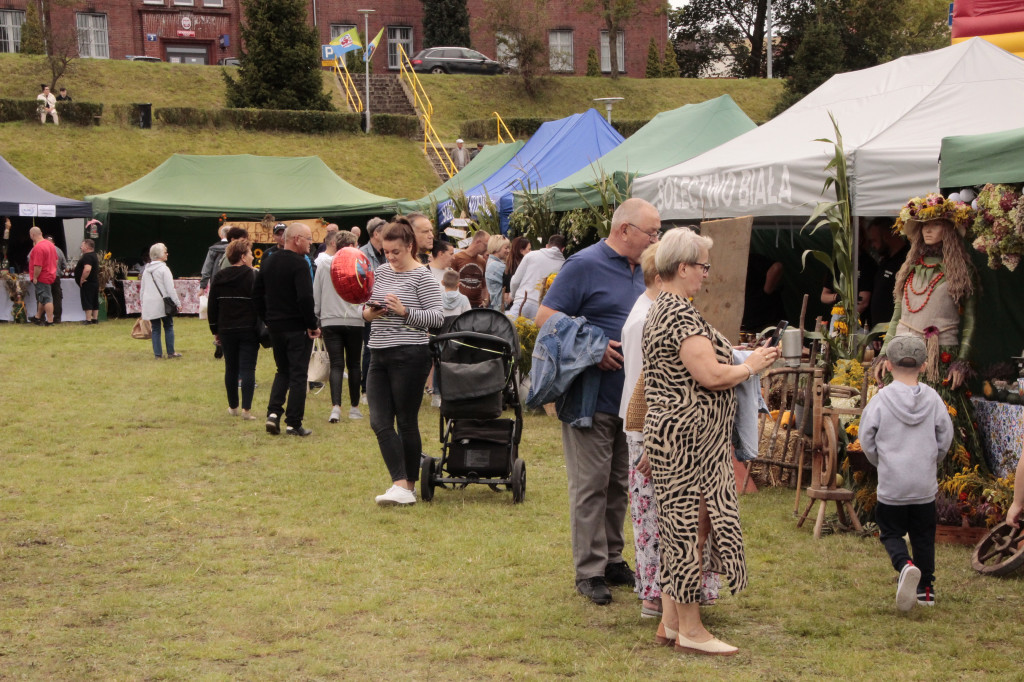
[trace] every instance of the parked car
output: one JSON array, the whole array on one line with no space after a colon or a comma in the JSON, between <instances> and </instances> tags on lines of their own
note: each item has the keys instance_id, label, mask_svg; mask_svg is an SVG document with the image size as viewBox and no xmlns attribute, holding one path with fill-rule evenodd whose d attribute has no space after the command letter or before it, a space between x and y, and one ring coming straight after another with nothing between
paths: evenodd
<instances>
[{"instance_id":1,"label":"parked car","mask_svg":"<svg viewBox=\"0 0 1024 682\"><path fill-rule=\"evenodd\" d=\"M133 61L152 62L161 62L163 61L160 57L141 55L126 55L125 59Z\"/></svg>"},{"instance_id":2,"label":"parked car","mask_svg":"<svg viewBox=\"0 0 1024 682\"><path fill-rule=\"evenodd\" d=\"M500 63L485 56L477 51L461 47L434 47L419 51L411 60L414 71L422 73L458 73L483 75L490 75L504 73L505 69Z\"/></svg>"},{"instance_id":3,"label":"parked car","mask_svg":"<svg viewBox=\"0 0 1024 682\"><path fill-rule=\"evenodd\" d=\"M222 58L218 60L218 65L227 66L240 66L240 58Z\"/></svg>"}]
</instances>

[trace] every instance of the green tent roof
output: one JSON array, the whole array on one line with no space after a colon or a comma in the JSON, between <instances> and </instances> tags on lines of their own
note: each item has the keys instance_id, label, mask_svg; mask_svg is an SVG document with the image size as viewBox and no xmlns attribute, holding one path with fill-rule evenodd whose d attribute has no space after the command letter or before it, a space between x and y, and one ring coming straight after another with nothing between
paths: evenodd
<instances>
[{"instance_id":1,"label":"green tent roof","mask_svg":"<svg viewBox=\"0 0 1024 682\"><path fill-rule=\"evenodd\" d=\"M602 176L613 180L620 192L624 193L632 177L646 175L685 161L755 128L756 124L738 107L729 95L723 95L718 98L660 113L621 144L590 165L557 183L531 193L539 198L547 194L547 204L554 211L566 211L601 204L600 193L596 187ZM522 193L516 192L516 207L522 204Z\"/></svg>"},{"instance_id":2,"label":"green tent roof","mask_svg":"<svg viewBox=\"0 0 1024 682\"><path fill-rule=\"evenodd\" d=\"M399 213L408 213L414 211L428 212L431 208L432 199L439 203L447 201L452 193L467 190L481 184L507 163L523 146L525 142L518 141L510 143L485 146L463 169L438 188L421 199L397 201Z\"/></svg>"},{"instance_id":3,"label":"green tent roof","mask_svg":"<svg viewBox=\"0 0 1024 682\"><path fill-rule=\"evenodd\" d=\"M1024 183L1024 128L983 134L946 137L942 139L940 155L940 188L955 188L992 183Z\"/></svg>"},{"instance_id":4,"label":"green tent roof","mask_svg":"<svg viewBox=\"0 0 1024 682\"><path fill-rule=\"evenodd\" d=\"M97 217L118 213L191 217L216 217L223 213L234 218L249 216L258 218L269 212L280 218L322 216L365 215L393 211L394 200L368 193L353 186L339 177L317 157L270 157L249 155L209 156L175 154L147 175L121 188L104 194L87 196Z\"/></svg>"}]
</instances>

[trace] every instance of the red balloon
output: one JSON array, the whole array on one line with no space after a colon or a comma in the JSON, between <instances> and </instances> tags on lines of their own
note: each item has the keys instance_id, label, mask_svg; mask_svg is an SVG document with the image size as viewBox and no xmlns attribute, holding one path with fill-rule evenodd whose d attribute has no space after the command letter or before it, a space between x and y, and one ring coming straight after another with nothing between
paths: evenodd
<instances>
[{"instance_id":1,"label":"red balloon","mask_svg":"<svg viewBox=\"0 0 1024 682\"><path fill-rule=\"evenodd\" d=\"M355 247L345 247L337 252L332 261L331 268L331 278L335 289L339 296L348 303L357 304L364 303L370 299L374 280L374 275L368 257Z\"/></svg>"}]
</instances>

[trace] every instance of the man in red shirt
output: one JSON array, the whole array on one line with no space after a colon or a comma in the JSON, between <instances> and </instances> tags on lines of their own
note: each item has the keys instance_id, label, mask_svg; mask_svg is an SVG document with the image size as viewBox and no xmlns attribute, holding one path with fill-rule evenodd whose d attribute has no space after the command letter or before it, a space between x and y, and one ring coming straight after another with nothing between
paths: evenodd
<instances>
[{"instance_id":1,"label":"man in red shirt","mask_svg":"<svg viewBox=\"0 0 1024 682\"><path fill-rule=\"evenodd\" d=\"M56 281L57 267L57 257L55 245L44 238L39 227L33 226L30 230L30 237L35 245L29 255L29 268L30 280L34 285L37 304L37 315L30 319L36 324L52 325L54 312L51 286ZM42 320L45 313L45 322Z\"/></svg>"},{"instance_id":2,"label":"man in red shirt","mask_svg":"<svg viewBox=\"0 0 1024 682\"><path fill-rule=\"evenodd\" d=\"M451 267L460 274L460 281L459 290L467 297L474 308L486 307L490 301L486 287L485 276L488 258L486 252L490 235L486 230L480 229L474 233L470 244L463 250L457 253L453 258Z\"/></svg>"}]
</instances>

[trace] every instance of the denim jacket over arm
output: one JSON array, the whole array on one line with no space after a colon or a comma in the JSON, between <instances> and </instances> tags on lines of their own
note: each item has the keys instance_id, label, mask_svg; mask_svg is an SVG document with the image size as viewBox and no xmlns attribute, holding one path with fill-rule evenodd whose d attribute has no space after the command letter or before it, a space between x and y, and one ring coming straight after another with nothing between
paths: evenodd
<instances>
[{"instance_id":1,"label":"denim jacket over arm","mask_svg":"<svg viewBox=\"0 0 1024 682\"><path fill-rule=\"evenodd\" d=\"M609 340L600 328L587 322L586 317L571 317L556 311L540 329L534 348L530 377L531 383L526 402L527 407L534 408L555 400L559 419L579 428L590 428L596 408L601 376L597 364L601 361Z\"/></svg>"}]
</instances>

